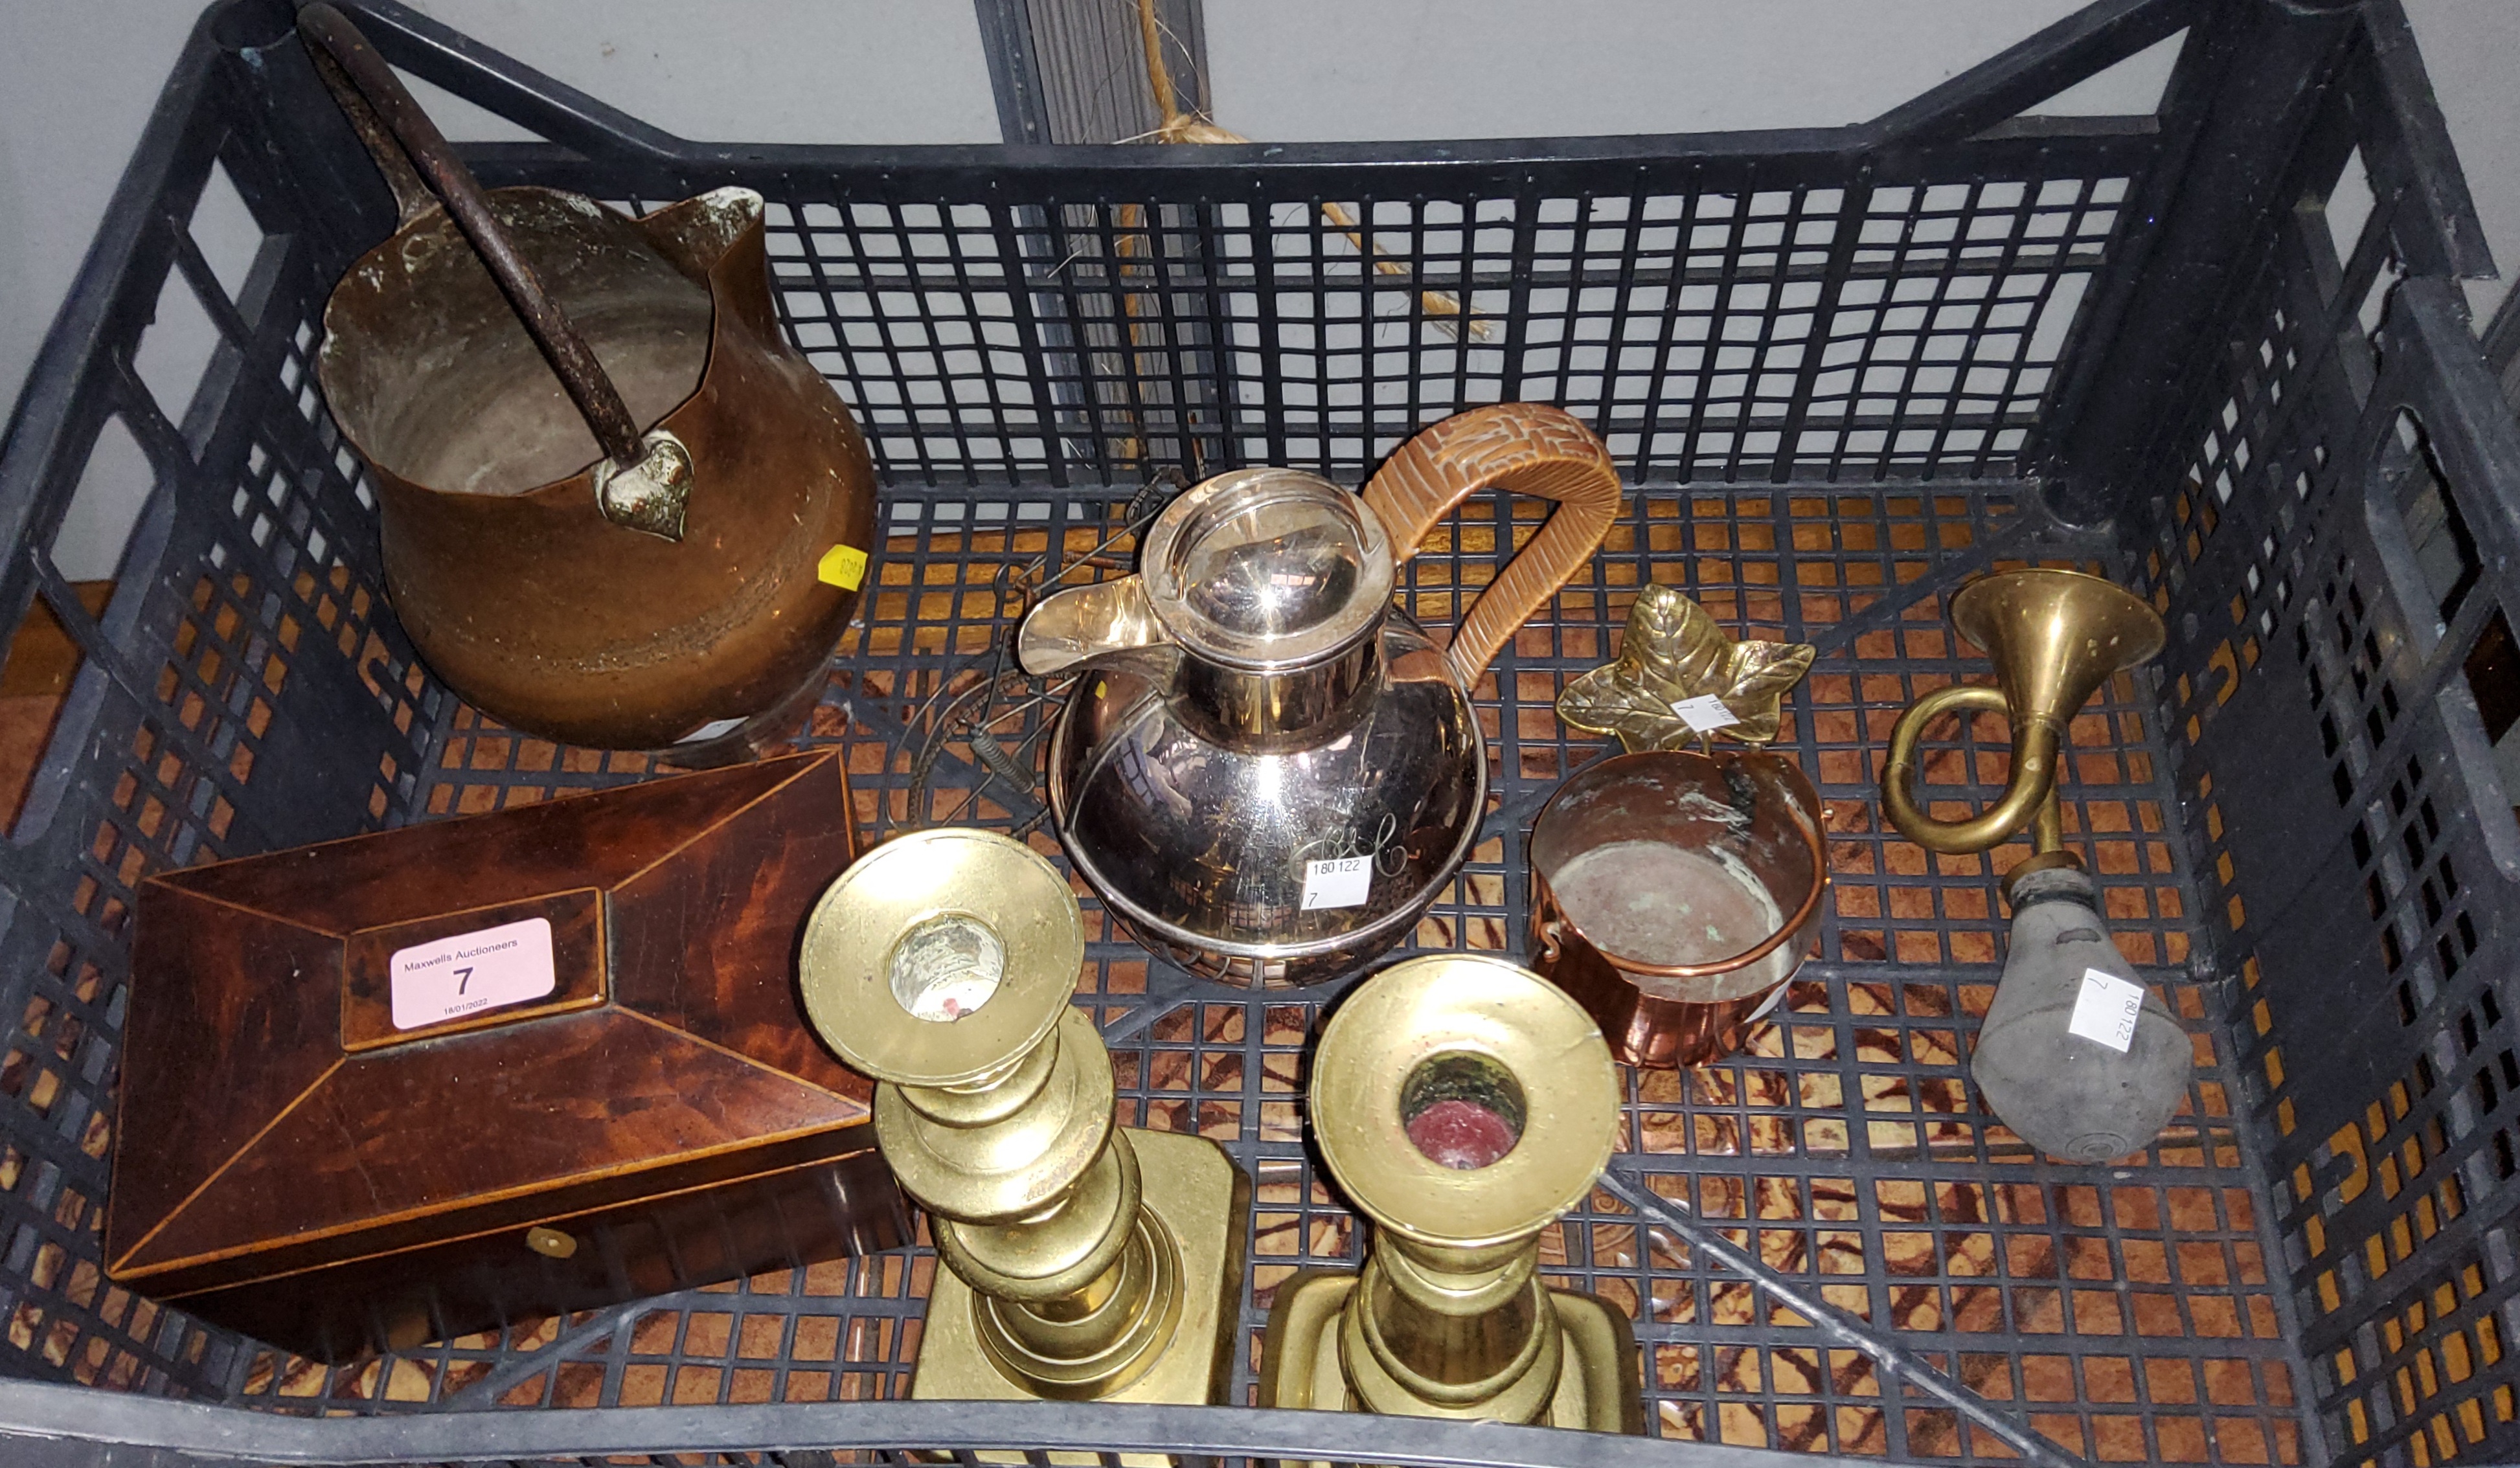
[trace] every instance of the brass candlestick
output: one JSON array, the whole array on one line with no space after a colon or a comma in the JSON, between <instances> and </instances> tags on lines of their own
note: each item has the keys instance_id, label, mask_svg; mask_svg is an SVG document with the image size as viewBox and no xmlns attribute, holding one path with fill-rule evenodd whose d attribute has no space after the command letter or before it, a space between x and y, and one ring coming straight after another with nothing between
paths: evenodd
<instances>
[{"instance_id":1,"label":"brass candlestick","mask_svg":"<svg viewBox=\"0 0 2520 1468\"><path fill-rule=\"evenodd\" d=\"M1325 1028L1314 1061L1309 1104L1316 1140L1337 1185L1376 1228L1361 1272L1301 1271L1280 1287L1265 1334L1260 1404L1501 1421L1624 1433L1642 1432L1640 1370L1628 1317L1595 1296L1549 1288L1537 1278L1540 1231L1587 1195L1615 1146L1621 1100L1616 1069L1598 1030L1579 1004L1536 975L1496 958L1447 955L1408 959L1357 989Z\"/></svg>"},{"instance_id":2,"label":"brass candlestick","mask_svg":"<svg viewBox=\"0 0 2520 1468\"><path fill-rule=\"evenodd\" d=\"M911 1395L916 1399L1005 1400L1035 1398L1207 1404L1226 1390L1237 1317L1248 1182L1222 1150L1202 1138L1116 1129L1108 1054L1089 1018L1069 1003L1085 950L1080 914L1066 882L1050 863L1018 842L981 830L943 828L903 835L856 863L823 897L807 925L801 962L806 1012L817 1031L850 1065L878 1079L874 1115L878 1141L902 1187L927 1209L944 1270L936 1277Z\"/></svg>"}]
</instances>

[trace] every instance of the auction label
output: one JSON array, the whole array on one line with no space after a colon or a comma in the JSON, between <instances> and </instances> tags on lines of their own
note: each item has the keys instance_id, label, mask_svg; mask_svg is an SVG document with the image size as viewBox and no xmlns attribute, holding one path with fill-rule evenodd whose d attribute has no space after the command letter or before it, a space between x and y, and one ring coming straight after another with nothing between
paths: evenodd
<instances>
[{"instance_id":1,"label":"auction label","mask_svg":"<svg viewBox=\"0 0 2520 1468\"><path fill-rule=\"evenodd\" d=\"M2086 968L2068 1027L2071 1034L2093 1041L2122 1053L2130 1050L2145 991L2141 985L2129 982L2095 968Z\"/></svg>"},{"instance_id":2,"label":"auction label","mask_svg":"<svg viewBox=\"0 0 2520 1468\"><path fill-rule=\"evenodd\" d=\"M1692 731L1701 734L1710 734L1742 722L1719 696L1707 694L1681 700L1671 706Z\"/></svg>"},{"instance_id":3,"label":"auction label","mask_svg":"<svg viewBox=\"0 0 2520 1468\"><path fill-rule=\"evenodd\" d=\"M846 591L856 591L860 586L869 562L868 552L843 544L835 544L819 558L817 570L819 580Z\"/></svg>"},{"instance_id":4,"label":"auction label","mask_svg":"<svg viewBox=\"0 0 2520 1468\"><path fill-rule=\"evenodd\" d=\"M388 961L393 1025L398 1031L421 1028L488 1009L507 1006L551 995L557 984L551 922L545 917L535 917L453 936L393 952Z\"/></svg>"},{"instance_id":5,"label":"auction label","mask_svg":"<svg viewBox=\"0 0 2520 1468\"><path fill-rule=\"evenodd\" d=\"M1367 903L1374 863L1372 857L1354 857L1342 859L1314 861L1306 863L1306 874L1300 907L1304 911L1357 907Z\"/></svg>"}]
</instances>

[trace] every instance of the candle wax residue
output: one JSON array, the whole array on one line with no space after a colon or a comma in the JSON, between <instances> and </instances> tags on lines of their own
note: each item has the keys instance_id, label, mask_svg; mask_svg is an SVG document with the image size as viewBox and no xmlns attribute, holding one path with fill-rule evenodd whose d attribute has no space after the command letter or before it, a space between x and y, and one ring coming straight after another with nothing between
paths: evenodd
<instances>
[{"instance_id":1,"label":"candle wax residue","mask_svg":"<svg viewBox=\"0 0 2520 1468\"><path fill-rule=\"evenodd\" d=\"M1490 1166L1512 1150L1518 1138L1511 1125L1492 1111L1468 1100L1447 1099L1435 1103L1405 1124L1408 1136L1421 1154L1443 1166L1461 1171Z\"/></svg>"},{"instance_id":2,"label":"candle wax residue","mask_svg":"<svg viewBox=\"0 0 2520 1468\"><path fill-rule=\"evenodd\" d=\"M1606 956L1658 966L1700 964L1732 957L1755 946L1782 925L1777 903L1736 859L1724 860L1659 841L1629 840L1608 843L1576 856L1550 880L1562 912L1583 936Z\"/></svg>"}]
</instances>

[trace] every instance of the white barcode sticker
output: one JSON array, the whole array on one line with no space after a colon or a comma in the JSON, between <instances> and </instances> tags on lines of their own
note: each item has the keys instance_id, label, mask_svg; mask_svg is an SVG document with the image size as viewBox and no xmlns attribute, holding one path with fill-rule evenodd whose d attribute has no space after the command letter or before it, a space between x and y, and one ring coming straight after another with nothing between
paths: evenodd
<instances>
[{"instance_id":1,"label":"white barcode sticker","mask_svg":"<svg viewBox=\"0 0 2520 1468\"><path fill-rule=\"evenodd\" d=\"M1373 861L1370 856L1308 862L1300 908L1305 911L1358 907L1368 902Z\"/></svg>"},{"instance_id":2,"label":"white barcode sticker","mask_svg":"<svg viewBox=\"0 0 2520 1468\"><path fill-rule=\"evenodd\" d=\"M393 1026L398 1030L409 1030L547 996L557 987L551 923L545 917L536 917L452 936L393 952L388 962Z\"/></svg>"},{"instance_id":3,"label":"white barcode sticker","mask_svg":"<svg viewBox=\"0 0 2520 1468\"><path fill-rule=\"evenodd\" d=\"M1672 705L1676 712L1697 734L1709 734L1742 722L1718 695L1706 694L1682 700Z\"/></svg>"},{"instance_id":4,"label":"white barcode sticker","mask_svg":"<svg viewBox=\"0 0 2520 1468\"><path fill-rule=\"evenodd\" d=\"M2131 1048L2145 992L2141 985L2129 982L2095 968L2086 968L2068 1027L2070 1034L2096 1042L2122 1053Z\"/></svg>"}]
</instances>

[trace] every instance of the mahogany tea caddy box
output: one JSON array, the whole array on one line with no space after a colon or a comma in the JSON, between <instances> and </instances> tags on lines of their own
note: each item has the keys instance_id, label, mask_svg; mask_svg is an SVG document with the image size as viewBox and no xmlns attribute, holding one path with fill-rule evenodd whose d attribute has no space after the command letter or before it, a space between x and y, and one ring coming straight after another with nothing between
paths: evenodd
<instances>
[{"instance_id":1,"label":"mahogany tea caddy box","mask_svg":"<svg viewBox=\"0 0 2520 1468\"><path fill-rule=\"evenodd\" d=\"M903 1204L874 1146L870 1082L839 1065L803 1021L794 952L810 907L856 855L845 773L826 750L164 873L141 885L106 1253L115 1282L208 1320L326 1360L495 1327L521 1316L583 1310L904 1241Z\"/></svg>"}]
</instances>

